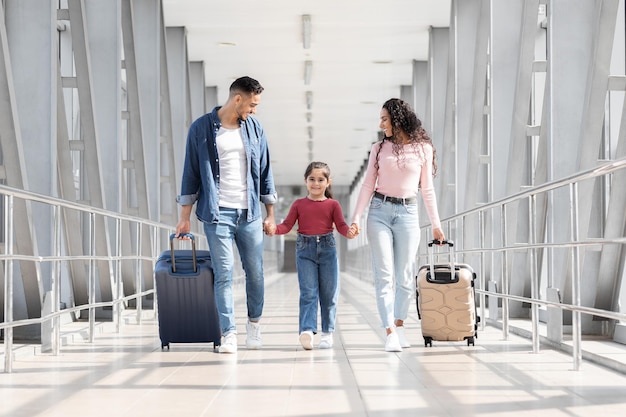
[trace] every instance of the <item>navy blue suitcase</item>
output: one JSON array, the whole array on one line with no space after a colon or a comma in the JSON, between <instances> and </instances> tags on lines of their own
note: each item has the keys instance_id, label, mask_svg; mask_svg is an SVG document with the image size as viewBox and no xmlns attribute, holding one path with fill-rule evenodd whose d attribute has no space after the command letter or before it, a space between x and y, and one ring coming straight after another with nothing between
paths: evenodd
<instances>
[{"instance_id":1,"label":"navy blue suitcase","mask_svg":"<svg viewBox=\"0 0 626 417\"><path fill-rule=\"evenodd\" d=\"M195 237L190 234L186 235L191 239L192 249L174 249L175 234L171 234L170 239L170 250L162 252L155 265L155 280L158 309L159 334L162 348L169 347L169 343L201 343L212 342L215 348L221 343L221 333L214 295L214 278L211 266L210 252L206 250L195 250Z\"/></svg>"}]
</instances>

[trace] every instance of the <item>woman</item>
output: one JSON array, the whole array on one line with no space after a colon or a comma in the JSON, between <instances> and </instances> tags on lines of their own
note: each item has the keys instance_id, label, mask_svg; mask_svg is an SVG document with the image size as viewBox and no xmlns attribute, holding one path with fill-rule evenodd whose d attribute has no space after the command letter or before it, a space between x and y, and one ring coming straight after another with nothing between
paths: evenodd
<instances>
[{"instance_id":1,"label":"woman","mask_svg":"<svg viewBox=\"0 0 626 417\"><path fill-rule=\"evenodd\" d=\"M420 239L420 232L417 201L418 192L421 188L422 198L433 229L433 239L441 241L445 239L440 223L433 180L436 173L435 150L430 138L410 106L402 100L394 98L385 102L380 113L380 126L384 135L383 139L372 146L367 169L354 212L352 225L358 230L360 219L368 203L367 234L372 256L377 305L386 334L385 351L398 353L404 347L410 347L403 326L408 313L410 300L414 293L414 267Z\"/></svg>"}]
</instances>

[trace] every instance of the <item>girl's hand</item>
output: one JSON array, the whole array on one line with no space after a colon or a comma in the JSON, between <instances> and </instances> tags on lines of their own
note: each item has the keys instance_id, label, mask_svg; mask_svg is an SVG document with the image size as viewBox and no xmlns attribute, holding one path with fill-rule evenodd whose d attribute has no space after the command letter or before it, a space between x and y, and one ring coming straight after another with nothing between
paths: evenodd
<instances>
[{"instance_id":1,"label":"girl's hand","mask_svg":"<svg viewBox=\"0 0 626 417\"><path fill-rule=\"evenodd\" d=\"M353 238L357 236L360 232L359 227L357 223L352 223L349 230L349 236L347 237Z\"/></svg>"}]
</instances>

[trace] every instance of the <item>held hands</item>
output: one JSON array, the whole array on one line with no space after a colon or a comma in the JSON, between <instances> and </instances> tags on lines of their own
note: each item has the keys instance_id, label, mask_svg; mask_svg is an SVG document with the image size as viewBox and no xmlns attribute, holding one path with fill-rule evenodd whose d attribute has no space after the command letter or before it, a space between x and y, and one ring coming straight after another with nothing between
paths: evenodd
<instances>
[{"instance_id":1,"label":"held hands","mask_svg":"<svg viewBox=\"0 0 626 417\"><path fill-rule=\"evenodd\" d=\"M269 236L273 236L275 234L276 230L276 226L275 222L267 218L266 218L263 223L263 230L265 234Z\"/></svg>"},{"instance_id":2,"label":"held hands","mask_svg":"<svg viewBox=\"0 0 626 417\"><path fill-rule=\"evenodd\" d=\"M276 226L275 222L270 221L266 219L263 224L263 230L266 235L270 236L274 236L276 231ZM360 233L358 224L353 223L348 230L347 237L351 239L355 237Z\"/></svg>"},{"instance_id":3,"label":"held hands","mask_svg":"<svg viewBox=\"0 0 626 417\"><path fill-rule=\"evenodd\" d=\"M360 232L359 227L357 223L352 223L348 231L347 236L350 239L352 239L357 236Z\"/></svg>"}]
</instances>

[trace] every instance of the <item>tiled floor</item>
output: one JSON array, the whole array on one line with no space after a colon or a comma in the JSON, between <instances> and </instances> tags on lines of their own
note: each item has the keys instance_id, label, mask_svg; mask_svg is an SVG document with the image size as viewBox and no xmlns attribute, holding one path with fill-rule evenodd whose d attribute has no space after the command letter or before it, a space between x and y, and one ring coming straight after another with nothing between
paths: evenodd
<instances>
[{"instance_id":1,"label":"tiled floor","mask_svg":"<svg viewBox=\"0 0 626 417\"><path fill-rule=\"evenodd\" d=\"M348 276L342 277L342 295L338 313L338 328L333 349L304 351L297 342L298 291L296 274L278 274L268 278L263 326L264 348L258 351L245 350L242 288L237 288L240 350L236 355L216 354L210 345L172 345L169 351L161 351L155 316L150 311L141 325L135 324L135 313L129 310L120 335L111 323L100 325L93 345L84 340L86 323L67 324L63 329L67 337L60 356L39 353L33 348L23 348L15 355L13 373L0 373L0 412L2 417L113 416L337 416L418 416L422 417L507 416L594 416L626 416L626 376L584 361L581 371L573 371L571 356L542 347L541 353L533 354L530 341L513 335L505 342L500 331L488 325L472 348L460 343L434 343L433 348L424 348L415 314L407 322L407 334L416 345L399 353L385 353L371 286Z\"/></svg>"}]
</instances>

